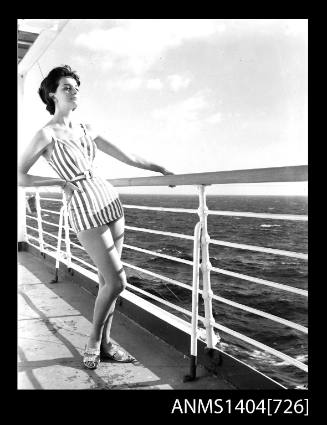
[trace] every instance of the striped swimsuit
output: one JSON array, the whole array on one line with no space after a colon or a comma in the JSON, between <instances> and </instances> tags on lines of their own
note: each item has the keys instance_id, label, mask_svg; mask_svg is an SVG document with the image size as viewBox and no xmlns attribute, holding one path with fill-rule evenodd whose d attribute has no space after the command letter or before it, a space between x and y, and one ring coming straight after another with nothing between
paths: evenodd
<instances>
[{"instance_id":1,"label":"striped swimsuit","mask_svg":"<svg viewBox=\"0 0 327 425\"><path fill-rule=\"evenodd\" d=\"M48 162L60 177L77 185L83 192L74 191L68 206L68 213L70 225L75 233L88 229L102 226L118 219L123 216L123 210L118 193L114 187L104 179L94 174L92 170L92 166L95 156L97 147L83 125L81 124L85 134L76 141L69 139L61 139L53 136L53 147L50 158ZM81 176L87 176L83 179L79 179Z\"/></svg>"}]
</instances>

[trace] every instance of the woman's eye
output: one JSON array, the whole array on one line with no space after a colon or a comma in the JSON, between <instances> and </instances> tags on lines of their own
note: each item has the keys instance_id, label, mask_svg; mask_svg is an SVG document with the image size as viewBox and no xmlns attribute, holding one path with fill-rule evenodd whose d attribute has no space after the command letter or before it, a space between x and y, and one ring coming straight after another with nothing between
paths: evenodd
<instances>
[{"instance_id":1,"label":"woman's eye","mask_svg":"<svg viewBox=\"0 0 327 425\"><path fill-rule=\"evenodd\" d=\"M65 87L65 90L71 91L72 89L72 87ZM79 92L79 88L78 89L77 87L73 89L77 92Z\"/></svg>"}]
</instances>

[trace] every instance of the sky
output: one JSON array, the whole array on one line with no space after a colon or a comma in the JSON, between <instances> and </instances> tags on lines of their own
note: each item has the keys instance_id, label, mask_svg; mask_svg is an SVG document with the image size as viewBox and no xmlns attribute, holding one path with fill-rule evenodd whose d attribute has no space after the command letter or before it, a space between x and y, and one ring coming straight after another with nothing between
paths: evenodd
<instances>
[{"instance_id":1,"label":"sky","mask_svg":"<svg viewBox=\"0 0 327 425\"><path fill-rule=\"evenodd\" d=\"M81 75L81 103L75 114L80 119L93 125L105 136L124 150L134 152L179 174L308 164L307 118L308 28L307 20L231 19L175 19L89 20L71 19L34 66L26 82L24 120L24 143L51 118L35 93L43 77L55 66L68 64ZM235 185L216 185L209 188L209 193L226 194L260 194L307 195L307 183L280 183L275 184ZM99 152L96 163L98 170L107 178L139 177L159 174L126 165ZM37 32L54 27L58 20L24 19L18 24ZM138 193L194 193L194 187L183 186L174 188L137 188ZM33 168L33 174L55 176L44 161L40 160ZM119 188L120 193L132 191Z\"/></svg>"}]
</instances>

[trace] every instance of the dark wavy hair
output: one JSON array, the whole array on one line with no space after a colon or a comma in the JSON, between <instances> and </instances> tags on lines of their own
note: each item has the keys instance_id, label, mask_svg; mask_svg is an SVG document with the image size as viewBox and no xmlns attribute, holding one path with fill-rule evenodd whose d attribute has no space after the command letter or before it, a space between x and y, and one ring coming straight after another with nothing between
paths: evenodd
<instances>
[{"instance_id":1,"label":"dark wavy hair","mask_svg":"<svg viewBox=\"0 0 327 425\"><path fill-rule=\"evenodd\" d=\"M78 86L80 86L80 81L79 77L76 72L72 70L70 66L66 65L62 65L64 66L57 67L51 70L47 76L41 83L38 93L40 96L42 101L47 105L46 108L52 116L55 112L55 104L53 100L49 95L49 93L54 93L57 89L59 82L62 77L70 77L74 78Z\"/></svg>"}]
</instances>

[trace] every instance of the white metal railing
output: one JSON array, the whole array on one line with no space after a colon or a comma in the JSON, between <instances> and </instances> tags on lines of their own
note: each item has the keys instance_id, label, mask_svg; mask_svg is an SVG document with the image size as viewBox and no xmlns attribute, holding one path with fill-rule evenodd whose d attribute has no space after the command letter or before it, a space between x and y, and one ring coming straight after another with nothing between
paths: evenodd
<instances>
[{"instance_id":1,"label":"white metal railing","mask_svg":"<svg viewBox=\"0 0 327 425\"><path fill-rule=\"evenodd\" d=\"M303 259L309 259L307 254L289 251L262 247L244 244L235 243L224 241L219 240L215 240L210 238L210 243L217 245L224 246L246 250L250 250L258 252L268 253L285 256ZM141 232L151 233L156 234L190 240L193 240L194 236L180 234L171 232L158 231L150 229L128 226L124 227L129 230L133 230ZM125 205L124 208L130 208L130 205ZM175 208L175 212L181 212L176 209ZM209 209L209 215L211 212Z\"/></svg>"},{"instance_id":2,"label":"white metal railing","mask_svg":"<svg viewBox=\"0 0 327 425\"><path fill-rule=\"evenodd\" d=\"M296 167L278 167L266 169L242 170L236 170L224 172L183 175L174 175L155 177L109 180L113 184L118 187L128 186L197 185L199 196L199 209L191 209L155 207L132 205L124 205L124 208L169 212L198 214L199 220L195 227L193 236L125 225L129 230L186 239L193 241L193 261L183 259L129 245L124 243L124 248L129 249L193 266L193 279L192 286L127 263L123 262L125 266L192 291L192 312L189 311L128 283L128 287L150 298L191 317L191 348L192 370L195 371L196 347L196 342L199 337L198 321L203 322L206 330L206 343L208 348L214 348L217 342L217 336L214 329L220 330L267 352L307 372L307 365L277 350L222 325L215 323L212 312L212 299L287 326L306 334L309 330L301 325L279 317L224 298L213 294L211 287L210 276L211 271L259 284L268 286L307 297L309 292L302 289L226 270L212 266L209 260L209 243L233 248L267 253L274 255L293 257L308 260L308 254L218 240L211 240L207 230L207 215L220 215L298 221L307 221L308 217L304 215L254 213L250 212L218 211L212 211L207 208L205 188L209 184L250 183L292 181L307 181L307 166ZM56 280L58 276L58 270L60 258L69 268L74 267L73 259L96 271L96 267L84 260L71 254L70 246L84 250L84 248L70 241L67 210L65 195L62 199L48 198L41 198L37 190L36 195L37 218L28 215L26 216L37 221L39 237L27 236L34 240L38 240L40 252L44 255L46 245L56 250ZM62 202L61 212L41 208L39 199ZM59 225L54 224L42 219L41 212L45 212L59 214ZM42 223L59 227L58 237L42 231ZM204 300L205 317L198 316L198 296L199 292ZM43 240L43 234L57 238L57 248L52 246ZM61 251L62 234L63 228L65 232L65 240L66 252ZM199 290L199 271L200 267L203 281L203 290ZM27 224L27 228L33 228ZM202 260L200 266L200 255Z\"/></svg>"}]
</instances>

